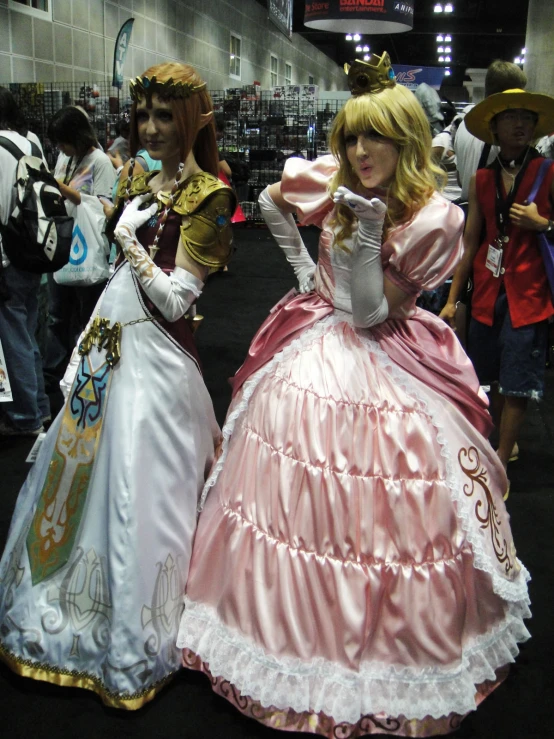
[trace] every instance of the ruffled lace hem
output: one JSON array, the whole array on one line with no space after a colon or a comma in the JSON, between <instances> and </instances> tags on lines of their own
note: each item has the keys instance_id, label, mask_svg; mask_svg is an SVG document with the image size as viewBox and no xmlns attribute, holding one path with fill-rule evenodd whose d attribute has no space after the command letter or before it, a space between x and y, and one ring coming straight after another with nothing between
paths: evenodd
<instances>
[{"instance_id":1,"label":"ruffled lace hem","mask_svg":"<svg viewBox=\"0 0 554 739\"><path fill-rule=\"evenodd\" d=\"M475 639L464 646L460 663L456 667L419 669L364 662L357 673L322 658L315 658L307 662L298 659L273 657L242 635L223 624L213 608L186 599L177 645L190 650L208 665L211 674L229 681L244 695L264 706L272 706L284 710L291 708L298 713L309 711L330 716L337 723L355 724L363 715L384 713L389 716L404 716L410 719L439 718L454 713L462 715L476 709L475 687L487 680L495 680L497 669L513 662L519 650L517 645L530 637L522 620L530 614L525 603L509 603L506 618L490 632Z\"/></svg>"}]
</instances>

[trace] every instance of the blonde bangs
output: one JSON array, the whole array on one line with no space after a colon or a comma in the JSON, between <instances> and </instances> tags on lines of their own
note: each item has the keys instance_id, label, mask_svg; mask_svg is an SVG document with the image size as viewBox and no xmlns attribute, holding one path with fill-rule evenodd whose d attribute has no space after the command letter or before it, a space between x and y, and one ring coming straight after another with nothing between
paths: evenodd
<instances>
[{"instance_id":1,"label":"blonde bangs","mask_svg":"<svg viewBox=\"0 0 554 739\"><path fill-rule=\"evenodd\" d=\"M353 191L362 193L361 184L353 172L347 157L345 139L347 134L358 136L373 130L392 141L398 147L399 157L395 177L389 189L385 225L385 236L391 228L410 219L414 213L427 203L438 186L443 186L446 178L444 172L431 161L431 132L425 113L414 95L406 88L397 84L378 93L361 95L348 100L343 108L336 116L330 137L330 148L340 167L330 183L331 194L342 184ZM351 236L355 218L351 210L345 206L338 206L334 220L340 227L336 242L342 248L343 241Z\"/></svg>"},{"instance_id":2,"label":"blonde bangs","mask_svg":"<svg viewBox=\"0 0 554 739\"><path fill-rule=\"evenodd\" d=\"M376 100L387 91L386 90L378 95L371 95L355 97L348 101L345 107L345 131L356 136L361 135L372 130L385 137L393 140L398 144L405 139L401 127L397 124L396 116L389 115L387 110ZM365 96L369 100L363 100Z\"/></svg>"}]
</instances>

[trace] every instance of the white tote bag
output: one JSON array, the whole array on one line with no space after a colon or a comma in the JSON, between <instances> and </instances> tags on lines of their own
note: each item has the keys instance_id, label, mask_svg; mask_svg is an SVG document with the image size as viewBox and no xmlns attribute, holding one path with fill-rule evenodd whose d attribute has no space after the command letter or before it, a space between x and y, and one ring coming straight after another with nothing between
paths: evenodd
<instances>
[{"instance_id":1,"label":"white tote bag","mask_svg":"<svg viewBox=\"0 0 554 739\"><path fill-rule=\"evenodd\" d=\"M67 214L74 218L74 226L69 261L64 267L54 273L54 279L59 285L74 286L87 286L97 284L109 278L109 244L104 232L106 223L106 219L101 201L97 197L81 193L81 202L78 206L66 201Z\"/></svg>"}]
</instances>

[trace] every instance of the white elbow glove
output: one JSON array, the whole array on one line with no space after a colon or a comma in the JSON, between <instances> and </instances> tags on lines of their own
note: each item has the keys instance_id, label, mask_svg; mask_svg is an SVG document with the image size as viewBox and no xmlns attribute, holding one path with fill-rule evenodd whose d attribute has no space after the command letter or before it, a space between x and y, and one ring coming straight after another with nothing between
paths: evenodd
<instances>
[{"instance_id":1,"label":"white elbow glove","mask_svg":"<svg viewBox=\"0 0 554 739\"><path fill-rule=\"evenodd\" d=\"M77 344L73 350L71 357L63 377L59 382L59 386L65 402L69 394L76 376L81 359L81 357L78 352L79 345L85 335L86 329L79 337Z\"/></svg>"},{"instance_id":2,"label":"white elbow glove","mask_svg":"<svg viewBox=\"0 0 554 739\"><path fill-rule=\"evenodd\" d=\"M124 254L145 292L159 310L163 317L172 322L184 316L191 305L201 294L204 283L185 269L176 266L170 275L165 274L152 260L136 237L136 229L146 223L157 210L156 203L142 211L138 209L151 195L135 197L126 207L114 231L115 236L122 249Z\"/></svg>"},{"instance_id":3,"label":"white elbow glove","mask_svg":"<svg viewBox=\"0 0 554 739\"><path fill-rule=\"evenodd\" d=\"M316 265L311 258L306 247L303 242L293 217L291 213L286 213L276 206L266 187L260 195L258 200L263 217L272 235L285 253L288 262L292 265L299 284L299 291L304 294L314 289L313 276L316 269Z\"/></svg>"},{"instance_id":4,"label":"white elbow glove","mask_svg":"<svg viewBox=\"0 0 554 739\"><path fill-rule=\"evenodd\" d=\"M383 273L381 258L381 244L384 221L387 207L383 202L376 198L368 200L341 186L337 190L333 196L334 202L346 205L355 213L359 220L357 241L352 260L351 295L353 319L354 325L361 328L367 328L382 322L388 317L388 303L384 294Z\"/></svg>"}]
</instances>

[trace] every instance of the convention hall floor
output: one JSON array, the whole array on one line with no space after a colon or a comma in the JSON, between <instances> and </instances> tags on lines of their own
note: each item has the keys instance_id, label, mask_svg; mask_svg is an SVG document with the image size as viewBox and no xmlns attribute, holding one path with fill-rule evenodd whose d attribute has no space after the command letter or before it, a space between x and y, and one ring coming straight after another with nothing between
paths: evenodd
<instances>
[{"instance_id":1,"label":"convention hall floor","mask_svg":"<svg viewBox=\"0 0 554 739\"><path fill-rule=\"evenodd\" d=\"M508 504L518 553L532 574L531 591L533 618L528 624L533 638L524 646L508 680L451 736L467 739L545 739L554 736L553 680L554 650L554 566L553 526L554 515L554 369L549 370L547 401L531 406L520 440L521 458L509 468L512 490ZM103 737L130 737L176 739L233 739L276 738L280 735L242 716L224 700L213 694L205 676L183 670L170 686L138 713L125 713L105 708L94 694L75 689L64 689L14 676L6 667L0 664L0 709L2 737L21 739L99 739ZM249 229L236 232L236 254L227 272L212 277L199 304L205 320L197 338L205 370L205 376L221 424L229 401L229 390L226 380L240 365L252 336L270 308L293 285L292 272L264 229ZM26 438L0 442L0 548L5 540L16 496L28 470L25 459L32 443ZM315 232L304 230L311 249L315 244Z\"/></svg>"}]
</instances>

